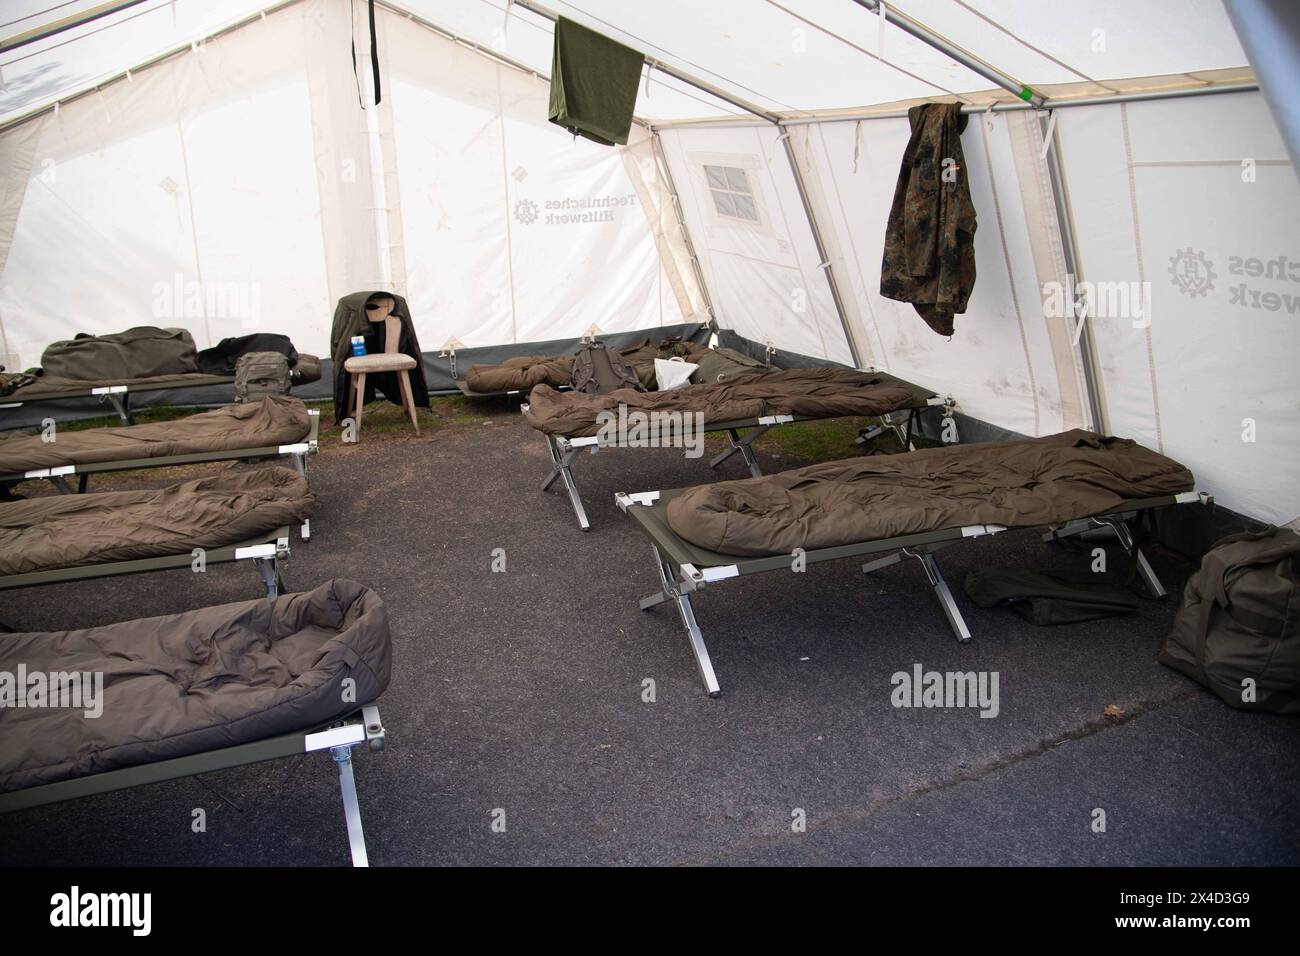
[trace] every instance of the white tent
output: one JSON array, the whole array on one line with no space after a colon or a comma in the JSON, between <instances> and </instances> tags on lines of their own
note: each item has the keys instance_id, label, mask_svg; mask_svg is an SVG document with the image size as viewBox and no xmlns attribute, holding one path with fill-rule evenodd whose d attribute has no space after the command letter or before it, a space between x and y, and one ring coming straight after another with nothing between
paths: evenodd
<instances>
[{"instance_id":1,"label":"white tent","mask_svg":"<svg viewBox=\"0 0 1300 956\"><path fill-rule=\"evenodd\" d=\"M380 0L376 19L382 102L373 107L365 4L328 0L140 0L126 4L17 0L6 5L0 35L32 41L0 45L0 327L6 367L34 365L50 340L144 322L189 326L201 347L255 326L289 333L301 350L326 352L333 301L360 288L387 287L408 296L424 347L510 345L711 320L755 342L821 359L883 369L954 395L969 422L1032 436L1082 425L1132 437L1185 462L1224 505L1281 524L1300 516L1300 250L1296 228L1300 191L1285 145L1224 6L1216 0L1098 0L1082 5L1017 0L573 0ZM976 290L951 340L934 335L907 305L879 296L881 245L913 103L958 100L969 105L963 147L978 219ZM574 139L545 120L554 15L569 17L645 53L648 63L629 146L613 149ZM1083 290L1089 315L1079 323L1072 294Z\"/></svg>"}]
</instances>

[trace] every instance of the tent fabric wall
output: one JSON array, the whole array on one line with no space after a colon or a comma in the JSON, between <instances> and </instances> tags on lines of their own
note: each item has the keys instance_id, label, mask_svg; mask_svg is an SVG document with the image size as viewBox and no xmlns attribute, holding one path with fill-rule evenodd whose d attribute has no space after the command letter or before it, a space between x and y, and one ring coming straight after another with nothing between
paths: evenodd
<instances>
[{"instance_id":1,"label":"tent fabric wall","mask_svg":"<svg viewBox=\"0 0 1300 956\"><path fill-rule=\"evenodd\" d=\"M405 293L417 319L433 317L435 345L454 339L468 347L527 342L581 334L593 325L610 332L679 324L694 313L699 294L690 273L668 276L661 265L656 232L661 210L645 207L619 151L575 139L546 120L549 86L537 78L488 59L398 16L381 15L385 45L380 60L388 75L399 186L391 201L401 212L401 245L405 262Z\"/></svg>"},{"instance_id":2,"label":"tent fabric wall","mask_svg":"<svg viewBox=\"0 0 1300 956\"><path fill-rule=\"evenodd\" d=\"M358 44L359 81L346 66L359 8L329 0L299 0L123 80L104 82L119 49L128 60L262 5L256 0L175 0L177 9L121 18L1 59L0 110L11 116L72 94L59 108L0 131L0 345L7 366L32 365L50 339L146 321L187 325L202 345L258 325L288 332L307 351L324 351L332 302L350 290L387 283L410 299L426 346L495 347L706 319L755 341L832 362L862 361L955 395L965 415L1020 434L1040 435L1100 420L1185 461L1227 506L1283 523L1300 513L1296 351L1300 250L1289 249L1300 189L1261 96L1250 92L1078 107L1055 113L1063 190L1057 196L1044 157L1041 113L976 113L962 141L979 222L976 290L950 341L934 335L908 306L878 295L881 240L909 127L900 117L844 122L844 112L883 113L925 98L986 104L1015 95L853 3L660 0L552 0L546 5L711 86L710 90L657 74L638 91L637 116L653 121L619 151L575 141L545 121L551 26L546 15L500 0L385 0L379 4L383 105L363 111L368 51ZM966 51L1051 96L1220 87L1254 78L1219 0L1107 0L1045 12L1034 0L897 0L889 6L934 26ZM1051 287L1069 293L1072 277L1110 291L1089 304L1098 407L1091 407L1072 319L1049 308ZM790 146L829 261L821 259L785 150ZM744 179L717 190L707 166L738 170ZM1056 200L1063 200L1076 246L1066 250ZM738 100L784 122L756 123ZM670 169L680 194L674 203L660 165ZM841 321L828 277L833 276L846 316ZM457 31L453 41L419 19ZM1081 276L1066 276L1068 250Z\"/></svg>"},{"instance_id":3,"label":"tent fabric wall","mask_svg":"<svg viewBox=\"0 0 1300 956\"><path fill-rule=\"evenodd\" d=\"M179 325L191 330L200 348L257 328L285 332L303 351L326 354L333 302L355 289L388 285L409 298L421 337L435 348L452 339L473 347L580 336L594 324L607 332L675 325L703 317L703 297L688 260L660 259L665 235L681 233L654 165L628 165L620 151L578 141L546 121L547 82L478 54L392 12L380 15L380 62L385 96L379 108L361 109L368 90L368 50L358 46L358 79L347 65L356 12L331 0L302 0L0 134L0 167L7 171L0 199L0 326L7 368L33 366L47 343L82 332L104 333L135 324Z\"/></svg>"},{"instance_id":4,"label":"tent fabric wall","mask_svg":"<svg viewBox=\"0 0 1300 956\"><path fill-rule=\"evenodd\" d=\"M719 324L752 340L850 365L851 354L791 171L776 129L741 128L737 129L677 129L662 131L661 139ZM743 170L756 222L721 214L707 178L706 167Z\"/></svg>"},{"instance_id":5,"label":"tent fabric wall","mask_svg":"<svg viewBox=\"0 0 1300 956\"><path fill-rule=\"evenodd\" d=\"M1032 167L1042 161L1037 150L1042 135L1024 124L1031 117L999 113L973 115L962 138L965 165L979 222L976 234L977 279L966 313L957 317L955 336L946 340L929 329L911 306L879 295L882 240L910 127L906 118L791 126L792 139L834 269L843 288L851 326L865 362L955 396L966 414L1024 435L1043 435L1086 424L1080 371L1073 354L1060 355L1060 342L1070 345L1064 318L1044 318L1035 249L1059 240L1054 214L1033 177L1019 171L1018 165ZM1056 276L1064 268L1048 255L1044 273Z\"/></svg>"},{"instance_id":6,"label":"tent fabric wall","mask_svg":"<svg viewBox=\"0 0 1300 956\"><path fill-rule=\"evenodd\" d=\"M1231 509L1279 524L1300 516L1300 386L1300 257L1295 226L1300 214L1300 188L1262 96L1246 92L1212 97L1077 108L1061 113L1059 129L1068 194L1080 252L1081 281L1122 285L1149 283L1150 317L1108 313L1089 318L1098 351L1108 420L1112 431L1135 438L1188 464L1203 487Z\"/></svg>"},{"instance_id":7,"label":"tent fabric wall","mask_svg":"<svg viewBox=\"0 0 1300 956\"><path fill-rule=\"evenodd\" d=\"M270 15L266 21L229 35L0 135L0 163L12 168L15 152L34 151L29 174L15 185L22 198L0 276L0 303L9 360L16 368L37 364L45 344L81 332L108 332L134 324L181 325L191 330L200 348L258 327L285 331L308 348L328 339L328 307L303 23L307 4Z\"/></svg>"}]
</instances>

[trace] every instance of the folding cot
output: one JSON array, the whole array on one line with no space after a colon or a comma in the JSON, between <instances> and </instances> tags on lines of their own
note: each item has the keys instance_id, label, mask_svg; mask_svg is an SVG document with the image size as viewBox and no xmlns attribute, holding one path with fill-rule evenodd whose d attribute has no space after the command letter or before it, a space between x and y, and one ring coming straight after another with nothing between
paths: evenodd
<instances>
[{"instance_id":1,"label":"folding cot","mask_svg":"<svg viewBox=\"0 0 1300 956\"><path fill-rule=\"evenodd\" d=\"M337 766L353 865L368 865L352 764L351 749L362 742L378 752L386 736L375 701L388 684L391 668L391 640L386 610L374 591L340 578L308 592L75 631L6 635L0 646L0 672L43 676L49 683L42 705L0 708L0 814L118 790L303 754L328 751ZM97 714L88 711L87 682L93 683Z\"/></svg>"},{"instance_id":2,"label":"folding cot","mask_svg":"<svg viewBox=\"0 0 1300 956\"><path fill-rule=\"evenodd\" d=\"M1050 475L1027 483L1025 495L1038 494L1035 507L1020 507L1025 521L964 523L946 516L931 521L925 503L918 504L906 532L782 550L740 547L730 552L706 547L674 530L669 515L674 501L689 495L706 507L725 501L737 487L779 480L791 500L792 527L805 523L816 505L797 499L809 473L835 465L853 468L853 461L786 472L766 478L727 482L697 488L616 495L616 504L651 541L661 586L660 593L641 599L642 611L670 601L675 606L685 628L707 692L715 698L720 690L690 597L708 585L768 571L791 571L828 560L876 556L861 567L866 574L911 558L921 565L958 642L969 642L971 634L933 555L936 551L965 540L997 534L1013 527L1054 526L1047 538L1068 536L1092 529L1109 529L1135 562L1146 589L1155 598L1166 593L1125 522L1143 512L1171 505L1212 502L1208 495L1191 490L1191 475L1179 466L1131 483L1132 489L1148 489L1129 497L1088 489L1080 491L1091 478L1073 486L1043 513L1041 495L1052 492ZM887 459L912 459L913 485L920 492L925 484L943 487L947 465L963 461L962 449L997 449L993 444L924 450ZM995 492L990 485L988 501L973 500L968 506L974 516L1017 509L1014 486ZM717 515L719 527L727 526L727 513L762 519L753 501L746 501L741 487L735 511ZM909 485L897 480L880 482L887 496L909 496ZM1099 502L1109 498L1109 503L1083 514L1084 502ZM1067 436L1052 437L1006 445L1027 445ZM831 527L838 522L834 515L822 514ZM927 480L917 477L929 472L936 477Z\"/></svg>"},{"instance_id":3,"label":"folding cot","mask_svg":"<svg viewBox=\"0 0 1300 956\"><path fill-rule=\"evenodd\" d=\"M0 590L169 569L204 569L211 564L252 561L269 596L275 597L283 588L280 565L289 555L290 528L307 520L314 500L303 477L285 468L265 467L179 483L168 488L29 499L0 505Z\"/></svg>"},{"instance_id":4,"label":"folding cot","mask_svg":"<svg viewBox=\"0 0 1300 956\"><path fill-rule=\"evenodd\" d=\"M66 494L72 492L67 478L78 476L78 492L85 492L91 475L118 471L236 460L253 460L287 456L298 473L305 475L305 457L318 451L319 410L307 408L300 400L286 396L269 396L258 402L224 407L173 421L80 431L62 429L51 442L39 435L20 434L0 435L0 482L47 478Z\"/></svg>"},{"instance_id":5,"label":"folding cot","mask_svg":"<svg viewBox=\"0 0 1300 956\"><path fill-rule=\"evenodd\" d=\"M56 402L87 398L97 398L112 405L123 425L133 425L131 401L133 395L181 389L234 385L235 376L200 372L179 372L170 374L118 380L86 381L64 377L44 377L31 384L20 387L0 398L0 410L19 408L29 402ZM306 385L321 378L320 362L317 357L299 353L298 363L290 370L292 386Z\"/></svg>"},{"instance_id":6,"label":"folding cot","mask_svg":"<svg viewBox=\"0 0 1300 956\"><path fill-rule=\"evenodd\" d=\"M763 475L752 446L757 439L777 426L845 416L863 416L880 420L865 436L871 438L887 429L894 431L903 447L911 448L922 411L929 407L954 405L953 398L939 398L934 392L884 373L848 373L849 376L870 377L870 384L880 386L846 401L838 400L819 409L817 400L781 394L779 386L767 385L768 394L759 399L766 413L720 420L711 415L707 396L739 391L753 381L738 386L690 385L669 394L681 397L676 410L689 414L697 411L704 415L704 433L725 433L730 447L709 460L709 468L716 468L734 454L739 453L753 476ZM595 454L602 447L625 447L621 435L610 439L599 433L594 420L574 430L588 434L559 434L540 426L533 414L533 404L522 404L521 411L544 436L552 469L540 488L546 492L557 479L562 480L582 531L591 529L572 469L578 454L585 450ZM647 430L646 443L656 447L682 447L680 430L652 428ZM795 370L793 374L835 371L829 370ZM620 392L605 397L616 403ZM804 409L784 413L783 408ZM697 395L701 404L691 406Z\"/></svg>"},{"instance_id":7,"label":"folding cot","mask_svg":"<svg viewBox=\"0 0 1300 956\"><path fill-rule=\"evenodd\" d=\"M133 394L220 385L232 385L235 377L200 373L180 373L173 375L128 380L120 382L79 382L61 378L57 384L40 382L18 389L0 401L0 409L18 408L28 402L54 402L93 397L112 405L123 425L131 425L133 421L130 401Z\"/></svg>"}]
</instances>

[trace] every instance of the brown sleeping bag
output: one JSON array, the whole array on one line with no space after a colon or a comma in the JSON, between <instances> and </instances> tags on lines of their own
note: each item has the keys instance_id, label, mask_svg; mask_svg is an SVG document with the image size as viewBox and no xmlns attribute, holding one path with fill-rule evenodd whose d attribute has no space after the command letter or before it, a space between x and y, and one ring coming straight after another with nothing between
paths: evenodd
<instances>
[{"instance_id":1,"label":"brown sleeping bag","mask_svg":"<svg viewBox=\"0 0 1300 956\"><path fill-rule=\"evenodd\" d=\"M392 644L385 606L372 590L340 578L307 592L74 631L6 634L0 644L0 670L13 674L24 664L27 673L86 672L103 674L102 694L92 708L0 706L0 793L317 728L376 699L389 684Z\"/></svg>"},{"instance_id":2,"label":"brown sleeping bag","mask_svg":"<svg viewBox=\"0 0 1300 956\"><path fill-rule=\"evenodd\" d=\"M513 391L527 391L538 385L548 385L554 388L571 385L573 356L518 356L496 365L477 364L469 367L465 383L471 392L490 393ZM643 387L653 390L656 386L655 359L681 355L688 361L698 361L698 357L708 351L707 347L697 343L667 340L657 345L648 339L617 350L619 354L635 371Z\"/></svg>"},{"instance_id":3,"label":"brown sleeping bag","mask_svg":"<svg viewBox=\"0 0 1300 956\"><path fill-rule=\"evenodd\" d=\"M186 553L195 548L212 548L238 543L283 526L301 523L311 512L314 499L303 476L280 466L228 472L159 489L64 495L0 503L0 576Z\"/></svg>"},{"instance_id":4,"label":"brown sleeping bag","mask_svg":"<svg viewBox=\"0 0 1300 956\"><path fill-rule=\"evenodd\" d=\"M999 524L1009 527L1054 524L1100 513L1129 501L1193 490L1193 476L1185 467L1130 440L1099 436L1081 429L1031 440L959 445L888 456L873 456L824 463L765 477L717 483L690 489L668 503L667 519L674 532L697 546L726 554L749 556L792 553L793 548L816 549L977 524Z\"/></svg>"},{"instance_id":5,"label":"brown sleeping bag","mask_svg":"<svg viewBox=\"0 0 1300 956\"><path fill-rule=\"evenodd\" d=\"M599 429L598 414L625 405L630 410L704 413L705 425L781 414L811 417L876 416L900 409L924 405L929 393L882 373L822 368L814 369L774 370L739 382L691 385L666 392L638 392L627 388L601 395L561 392L540 385L532 391L527 419L533 427L550 434L574 437L595 435Z\"/></svg>"},{"instance_id":6,"label":"brown sleeping bag","mask_svg":"<svg viewBox=\"0 0 1300 956\"><path fill-rule=\"evenodd\" d=\"M520 356L509 359L498 365L475 364L470 367L467 374L466 385L472 392L491 393L528 390L536 385L545 383L554 386L570 385L573 356Z\"/></svg>"},{"instance_id":7,"label":"brown sleeping bag","mask_svg":"<svg viewBox=\"0 0 1300 956\"><path fill-rule=\"evenodd\" d=\"M224 407L172 421L84 430L56 430L54 442L45 442L40 433L0 433L0 474L14 474L30 470L69 465L81 465L283 445L304 441L310 433L310 417L305 405L298 399L285 396L268 396L261 401Z\"/></svg>"}]
</instances>

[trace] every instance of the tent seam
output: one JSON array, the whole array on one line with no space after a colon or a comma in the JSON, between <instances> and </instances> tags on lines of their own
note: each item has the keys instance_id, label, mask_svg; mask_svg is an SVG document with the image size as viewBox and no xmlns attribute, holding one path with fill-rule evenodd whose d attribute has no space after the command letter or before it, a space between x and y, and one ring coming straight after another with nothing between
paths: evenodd
<instances>
[{"instance_id":1,"label":"tent seam","mask_svg":"<svg viewBox=\"0 0 1300 956\"><path fill-rule=\"evenodd\" d=\"M1130 199L1130 205L1135 245L1134 251L1138 269L1139 282L1146 286L1146 273L1142 247L1131 138L1126 103L1120 103L1120 114ZM1159 403L1157 378L1151 326L1149 322L1144 331L1149 376L1151 387L1153 418L1156 432L1157 452L1164 453L1162 422Z\"/></svg>"}]
</instances>

